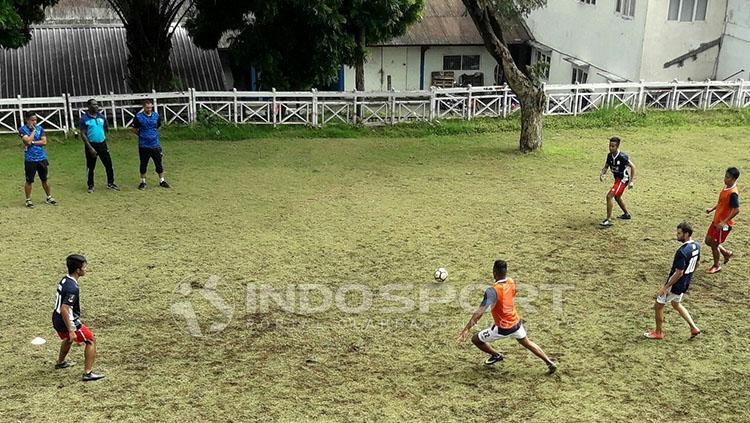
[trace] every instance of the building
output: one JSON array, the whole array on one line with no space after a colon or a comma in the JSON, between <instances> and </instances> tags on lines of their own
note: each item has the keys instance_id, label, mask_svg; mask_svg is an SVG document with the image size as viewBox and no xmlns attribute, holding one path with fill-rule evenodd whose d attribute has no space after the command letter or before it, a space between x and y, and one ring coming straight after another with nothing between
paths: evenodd
<instances>
[{"instance_id":1,"label":"building","mask_svg":"<svg viewBox=\"0 0 750 423\"><path fill-rule=\"evenodd\" d=\"M68 94L75 96L130 93L127 81L127 51L125 41L125 29L116 14L100 0L61 0L58 4L46 11L47 19L44 23L32 28L32 40L25 46L18 49L0 49L0 98L17 97L50 97ZM173 44L169 60L175 77L175 89L222 90L232 87L231 73L225 71L217 50L201 50L193 44L184 28L178 27L174 33Z\"/></svg>"},{"instance_id":2,"label":"building","mask_svg":"<svg viewBox=\"0 0 750 423\"><path fill-rule=\"evenodd\" d=\"M555 84L594 82L695 80L750 79L750 3L745 0L558 0L548 2L548 6L535 11L525 20L534 37L532 62L543 61L549 63L548 83Z\"/></svg>"},{"instance_id":3,"label":"building","mask_svg":"<svg viewBox=\"0 0 750 423\"><path fill-rule=\"evenodd\" d=\"M491 85L504 83L497 62L485 48L483 40L461 0L425 0L425 8L422 20L411 27L405 35L383 43L369 46L369 56L365 66L365 91L402 90L420 90L435 85ZM527 42L532 38L524 24L520 23L507 30L512 54L521 67L530 63L531 49ZM355 70L350 67L344 67L339 87L348 91L355 90Z\"/></svg>"}]
</instances>

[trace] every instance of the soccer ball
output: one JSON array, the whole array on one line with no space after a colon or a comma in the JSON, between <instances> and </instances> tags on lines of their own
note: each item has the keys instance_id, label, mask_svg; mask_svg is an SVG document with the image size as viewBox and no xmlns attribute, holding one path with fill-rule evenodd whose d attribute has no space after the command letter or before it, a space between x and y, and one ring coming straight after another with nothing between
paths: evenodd
<instances>
[{"instance_id":1,"label":"soccer ball","mask_svg":"<svg viewBox=\"0 0 750 423\"><path fill-rule=\"evenodd\" d=\"M439 268L435 271L434 276L435 280L439 282L443 282L447 279L448 275L448 273L446 269L442 267L440 268Z\"/></svg>"}]
</instances>

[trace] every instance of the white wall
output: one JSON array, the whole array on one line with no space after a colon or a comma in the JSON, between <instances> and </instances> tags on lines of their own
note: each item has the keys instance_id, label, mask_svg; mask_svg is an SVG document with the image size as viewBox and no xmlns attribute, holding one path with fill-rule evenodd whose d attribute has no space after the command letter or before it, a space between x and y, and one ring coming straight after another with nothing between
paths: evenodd
<instances>
[{"instance_id":1,"label":"white wall","mask_svg":"<svg viewBox=\"0 0 750 423\"><path fill-rule=\"evenodd\" d=\"M388 76L391 75L391 88L395 90L420 90L421 47L371 47L365 67L365 91L383 91L388 89ZM455 47L430 47L425 53L425 65L424 88L429 89L432 71L443 71L443 55L480 55L480 71L454 71L457 83L461 74L468 73L483 72L485 85L494 85L495 60L483 46L457 46ZM345 67L344 72L345 91L350 91L355 89L355 70L350 67Z\"/></svg>"},{"instance_id":2,"label":"white wall","mask_svg":"<svg viewBox=\"0 0 750 423\"><path fill-rule=\"evenodd\" d=\"M669 68L663 68L665 63L700 46L700 44L712 41L720 37L723 31L727 0L709 0L707 12L705 21L685 22L668 20L669 0L651 0L648 4L648 14L644 39L644 47L640 75L640 79L651 81L668 81L673 79L684 80L690 79L697 80L714 79L715 69L719 50L717 46L697 55L697 60L687 59L682 67L675 65Z\"/></svg>"},{"instance_id":3,"label":"white wall","mask_svg":"<svg viewBox=\"0 0 750 423\"><path fill-rule=\"evenodd\" d=\"M745 80L750 80L750 3L746 0L729 0L727 16L726 31L722 43L717 74L717 79L724 79L743 69L745 71L731 78L736 79L741 78Z\"/></svg>"},{"instance_id":4,"label":"white wall","mask_svg":"<svg viewBox=\"0 0 750 423\"><path fill-rule=\"evenodd\" d=\"M535 39L539 42L557 51L553 56L550 68L550 83L571 83L572 65L562 58L571 56L591 64L617 76L638 81L648 3L644 0L637 0L634 18L625 18L615 12L615 0L598 0L596 5L585 4L575 0L551 0L546 7L535 11L527 18L527 23ZM592 68L589 73L590 81L595 82L591 78L596 76L596 70Z\"/></svg>"}]
</instances>

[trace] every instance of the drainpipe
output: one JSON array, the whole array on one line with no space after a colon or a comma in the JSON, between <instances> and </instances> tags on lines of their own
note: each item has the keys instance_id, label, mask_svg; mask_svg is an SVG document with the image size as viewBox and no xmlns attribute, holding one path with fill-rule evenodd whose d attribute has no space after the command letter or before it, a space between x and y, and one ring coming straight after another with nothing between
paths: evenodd
<instances>
[{"instance_id":1,"label":"drainpipe","mask_svg":"<svg viewBox=\"0 0 750 423\"><path fill-rule=\"evenodd\" d=\"M425 76L425 58L426 52L429 48L429 46L421 46L420 59L420 90L424 90Z\"/></svg>"}]
</instances>

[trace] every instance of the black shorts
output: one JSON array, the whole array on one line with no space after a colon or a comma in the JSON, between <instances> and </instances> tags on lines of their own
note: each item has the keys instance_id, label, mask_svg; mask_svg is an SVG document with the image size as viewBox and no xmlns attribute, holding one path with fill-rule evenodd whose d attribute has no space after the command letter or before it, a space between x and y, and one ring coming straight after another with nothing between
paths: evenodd
<instances>
[{"instance_id":1,"label":"black shorts","mask_svg":"<svg viewBox=\"0 0 750 423\"><path fill-rule=\"evenodd\" d=\"M46 182L48 175L48 168L49 164L47 160L40 161L25 161L25 177L27 183L33 183L36 174L38 174L39 178L42 182Z\"/></svg>"},{"instance_id":2,"label":"black shorts","mask_svg":"<svg viewBox=\"0 0 750 423\"><path fill-rule=\"evenodd\" d=\"M155 169L158 174L160 174L164 172L162 161L163 154L161 148L139 148L140 168L141 175L146 173L149 160L152 160L154 163Z\"/></svg>"}]
</instances>

